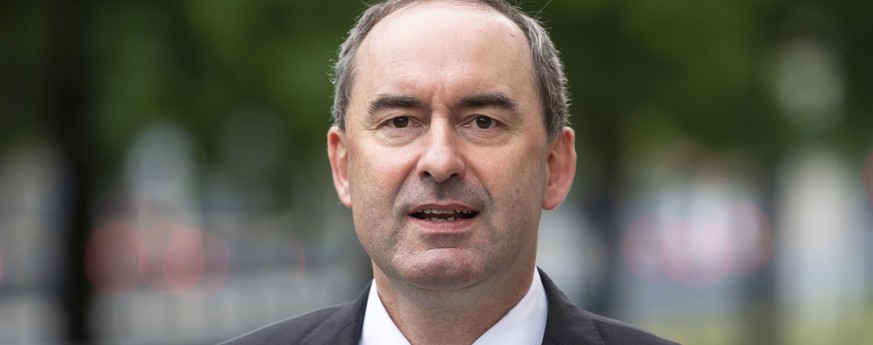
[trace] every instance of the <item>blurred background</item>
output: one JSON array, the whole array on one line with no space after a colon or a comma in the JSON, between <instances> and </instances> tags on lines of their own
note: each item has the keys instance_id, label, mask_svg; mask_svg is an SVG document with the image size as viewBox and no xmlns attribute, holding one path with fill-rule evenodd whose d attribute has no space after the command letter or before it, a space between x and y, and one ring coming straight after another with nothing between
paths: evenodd
<instances>
[{"instance_id":1,"label":"blurred background","mask_svg":"<svg viewBox=\"0 0 873 345\"><path fill-rule=\"evenodd\" d=\"M228 0L203 1L16 0L0 2L0 344L213 344L270 322L355 298L371 277L369 262L354 236L350 212L338 203L331 183L324 145L333 90L329 81L331 59L363 5L360 1ZM873 2L853 0L673 0L669 1L527 0L519 5L544 20L563 55L573 100L571 120L578 134L579 167L575 186L562 208L543 214L538 264L582 307L644 327L685 344L873 344L873 56Z\"/></svg>"}]
</instances>

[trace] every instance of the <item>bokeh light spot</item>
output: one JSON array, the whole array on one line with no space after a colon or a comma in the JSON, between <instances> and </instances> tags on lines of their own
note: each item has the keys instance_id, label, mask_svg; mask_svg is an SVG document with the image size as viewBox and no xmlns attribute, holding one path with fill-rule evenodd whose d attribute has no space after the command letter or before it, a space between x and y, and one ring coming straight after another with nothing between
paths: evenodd
<instances>
[{"instance_id":1,"label":"bokeh light spot","mask_svg":"<svg viewBox=\"0 0 873 345\"><path fill-rule=\"evenodd\" d=\"M139 265L141 277L148 287L156 291L168 291L163 279L163 257L166 245L173 230L169 225L163 224L163 225L151 227L143 234L142 240L141 255Z\"/></svg>"},{"instance_id":2,"label":"bokeh light spot","mask_svg":"<svg viewBox=\"0 0 873 345\"><path fill-rule=\"evenodd\" d=\"M658 247L651 245L659 242L660 236L657 232L655 215L651 215L641 217L634 223L630 227L623 238L622 245L622 254L629 270L635 277L648 281L659 281L662 277L660 252Z\"/></svg>"},{"instance_id":3,"label":"bokeh light spot","mask_svg":"<svg viewBox=\"0 0 873 345\"><path fill-rule=\"evenodd\" d=\"M215 290L219 289L224 286L229 278L231 257L229 248L223 238L217 234L206 232L203 233L203 241L205 253L205 267L201 284L205 288Z\"/></svg>"},{"instance_id":4,"label":"bokeh light spot","mask_svg":"<svg viewBox=\"0 0 873 345\"><path fill-rule=\"evenodd\" d=\"M733 236L736 243L733 268L733 273L741 275L754 273L769 261L773 253L773 233L771 223L766 214L753 204L737 204L732 207L732 218Z\"/></svg>"},{"instance_id":5,"label":"bokeh light spot","mask_svg":"<svg viewBox=\"0 0 873 345\"><path fill-rule=\"evenodd\" d=\"M724 203L719 208L703 209L692 212L660 211L638 217L628 228L622 240L622 256L630 273L637 278L650 282L669 281L690 288L705 288L715 285L729 275L747 275L758 270L769 261L773 253L774 241L772 227L766 214L751 202Z\"/></svg>"},{"instance_id":6,"label":"bokeh light spot","mask_svg":"<svg viewBox=\"0 0 873 345\"><path fill-rule=\"evenodd\" d=\"M91 285L99 292L109 294L118 294L126 292L136 287L139 282L138 267L140 247L136 232L128 226L118 223L109 223L101 226L94 230L86 246L85 259L86 274Z\"/></svg>"},{"instance_id":7,"label":"bokeh light spot","mask_svg":"<svg viewBox=\"0 0 873 345\"><path fill-rule=\"evenodd\" d=\"M148 229L143 236L143 253L140 268L143 279L150 288L160 292L183 293L198 286L202 278L206 261L203 236L202 232L180 224L170 223L164 223Z\"/></svg>"},{"instance_id":8,"label":"bokeh light spot","mask_svg":"<svg viewBox=\"0 0 873 345\"><path fill-rule=\"evenodd\" d=\"M204 272L206 260L204 240L201 232L193 229L182 228L174 232L167 245L164 254L164 277L166 285L171 291L178 293L183 293L191 290L199 285Z\"/></svg>"},{"instance_id":9,"label":"bokeh light spot","mask_svg":"<svg viewBox=\"0 0 873 345\"><path fill-rule=\"evenodd\" d=\"M725 225L717 222L708 221L692 223L678 222L673 226L666 228L661 241L664 270L669 279L687 287L696 288L708 287L716 283L726 276L730 271L733 258L733 239Z\"/></svg>"}]
</instances>

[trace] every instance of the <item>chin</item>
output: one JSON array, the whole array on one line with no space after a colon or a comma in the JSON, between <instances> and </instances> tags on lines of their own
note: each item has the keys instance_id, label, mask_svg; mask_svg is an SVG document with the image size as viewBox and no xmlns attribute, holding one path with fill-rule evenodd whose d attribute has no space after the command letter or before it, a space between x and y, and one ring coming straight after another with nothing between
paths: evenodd
<instances>
[{"instance_id":1,"label":"chin","mask_svg":"<svg viewBox=\"0 0 873 345\"><path fill-rule=\"evenodd\" d=\"M435 249L419 254L415 261L405 263L405 269L401 269L400 276L408 283L419 288L431 290L462 289L473 285L482 280L485 271L480 260L470 253L456 249Z\"/></svg>"}]
</instances>

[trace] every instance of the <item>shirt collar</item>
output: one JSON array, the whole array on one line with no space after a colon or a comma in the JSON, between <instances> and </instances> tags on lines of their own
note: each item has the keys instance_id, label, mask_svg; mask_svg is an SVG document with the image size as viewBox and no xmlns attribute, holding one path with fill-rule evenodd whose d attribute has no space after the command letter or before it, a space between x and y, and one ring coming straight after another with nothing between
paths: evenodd
<instances>
[{"instance_id":1,"label":"shirt collar","mask_svg":"<svg viewBox=\"0 0 873 345\"><path fill-rule=\"evenodd\" d=\"M376 281L373 280L369 294L363 322L361 339L359 345L408 345L410 344L390 318L379 296Z\"/></svg>"},{"instance_id":2,"label":"shirt collar","mask_svg":"<svg viewBox=\"0 0 873 345\"><path fill-rule=\"evenodd\" d=\"M547 315L547 299L538 270L534 269L532 284L523 298L500 320L475 341L472 345L517 344L541 344L545 330ZM360 345L409 345L408 341L392 321L378 295L378 288L374 279L368 297L368 301L363 324Z\"/></svg>"}]
</instances>

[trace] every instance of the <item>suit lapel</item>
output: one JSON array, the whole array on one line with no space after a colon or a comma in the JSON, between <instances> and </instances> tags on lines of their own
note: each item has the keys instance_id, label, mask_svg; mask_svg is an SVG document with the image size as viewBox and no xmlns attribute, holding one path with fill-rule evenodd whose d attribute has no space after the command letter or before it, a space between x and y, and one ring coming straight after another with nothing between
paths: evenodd
<instances>
[{"instance_id":1,"label":"suit lapel","mask_svg":"<svg viewBox=\"0 0 873 345\"><path fill-rule=\"evenodd\" d=\"M548 302L548 309L546 326L542 343L547 345L568 344L584 344L601 345L605 344L593 322L582 310L577 307L565 296L541 269L540 274ZM314 330L302 340L301 344L319 345L323 344L354 345L359 344L370 286L368 286L356 300L339 308Z\"/></svg>"},{"instance_id":2,"label":"suit lapel","mask_svg":"<svg viewBox=\"0 0 873 345\"><path fill-rule=\"evenodd\" d=\"M360 341L364 317L370 286L367 286L358 298L353 302L340 307L315 329L304 338L302 339L301 344L321 345L325 344L348 345L357 345Z\"/></svg>"},{"instance_id":3,"label":"suit lapel","mask_svg":"<svg viewBox=\"0 0 873 345\"><path fill-rule=\"evenodd\" d=\"M600 345L605 344L593 322L582 310L577 307L564 295L544 272L540 269L540 274L547 297L548 303L548 310L546 328L544 333L543 344L593 344Z\"/></svg>"}]
</instances>

